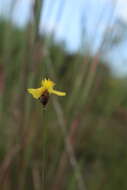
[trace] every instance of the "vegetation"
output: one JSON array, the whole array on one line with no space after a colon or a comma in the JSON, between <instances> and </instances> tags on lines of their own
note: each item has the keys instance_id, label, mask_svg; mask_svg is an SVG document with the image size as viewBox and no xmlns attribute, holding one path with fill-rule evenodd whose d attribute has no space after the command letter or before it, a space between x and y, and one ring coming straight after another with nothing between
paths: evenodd
<instances>
[{"instance_id":1,"label":"vegetation","mask_svg":"<svg viewBox=\"0 0 127 190\"><path fill-rule=\"evenodd\" d=\"M127 147L126 149L127 140L126 136L127 132L127 90L126 86L127 78L118 78L112 74L108 65L103 56L100 56L100 52L93 56L85 50L74 53L69 53L63 43L56 43L53 36L39 35L38 28L39 10L36 4L34 11L35 18L33 23L29 23L25 29L18 29L9 21L1 20L0 23L0 116L0 189L3 190L42 190L40 189L49 190L101 190L112 190L127 189L126 175L127 165ZM45 110L38 100L33 99L31 95L27 93L27 88L36 88L40 86L40 80L45 77L50 78L57 83L58 89L62 89L68 94L64 97L56 97L52 95ZM119 44L117 39L117 43L110 39L108 42L108 49ZM105 46L104 51L107 51Z\"/></svg>"}]
</instances>

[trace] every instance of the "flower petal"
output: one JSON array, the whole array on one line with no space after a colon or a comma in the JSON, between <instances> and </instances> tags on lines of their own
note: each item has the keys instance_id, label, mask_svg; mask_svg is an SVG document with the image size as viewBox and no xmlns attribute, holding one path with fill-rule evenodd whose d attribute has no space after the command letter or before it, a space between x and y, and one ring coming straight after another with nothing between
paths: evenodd
<instances>
[{"instance_id":1,"label":"flower petal","mask_svg":"<svg viewBox=\"0 0 127 190\"><path fill-rule=\"evenodd\" d=\"M65 96L67 94L64 92L62 92L55 90L52 89L51 93L52 93L59 96Z\"/></svg>"},{"instance_id":2,"label":"flower petal","mask_svg":"<svg viewBox=\"0 0 127 190\"><path fill-rule=\"evenodd\" d=\"M44 88L48 90L49 89L53 87L54 87L55 83L49 79L44 78L46 79L42 80L41 84Z\"/></svg>"},{"instance_id":3,"label":"flower petal","mask_svg":"<svg viewBox=\"0 0 127 190\"><path fill-rule=\"evenodd\" d=\"M33 89L34 88L27 89L30 94L32 94L35 99L37 99L43 94L44 90L44 88L42 86L41 88Z\"/></svg>"}]
</instances>

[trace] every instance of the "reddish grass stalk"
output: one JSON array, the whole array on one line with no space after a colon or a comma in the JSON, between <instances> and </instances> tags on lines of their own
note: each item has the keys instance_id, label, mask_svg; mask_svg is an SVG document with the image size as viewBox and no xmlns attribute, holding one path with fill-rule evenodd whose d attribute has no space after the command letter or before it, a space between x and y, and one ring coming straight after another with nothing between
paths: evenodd
<instances>
[{"instance_id":1,"label":"reddish grass stalk","mask_svg":"<svg viewBox=\"0 0 127 190\"><path fill-rule=\"evenodd\" d=\"M66 150L62 153L58 168L56 174L57 172L55 179L55 181L53 185L52 190L59 190L63 188L64 183L63 176L65 176L66 170L67 172L69 162L68 157L67 151ZM75 119L74 119L71 125L68 137L67 136L68 140L68 141L71 145L74 148L76 144L76 138L79 124L80 120L79 116Z\"/></svg>"}]
</instances>

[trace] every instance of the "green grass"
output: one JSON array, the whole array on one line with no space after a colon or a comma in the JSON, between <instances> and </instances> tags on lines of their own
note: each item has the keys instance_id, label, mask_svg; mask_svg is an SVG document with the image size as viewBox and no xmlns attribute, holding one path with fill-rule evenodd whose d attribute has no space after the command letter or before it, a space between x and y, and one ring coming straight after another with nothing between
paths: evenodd
<instances>
[{"instance_id":1,"label":"green grass","mask_svg":"<svg viewBox=\"0 0 127 190\"><path fill-rule=\"evenodd\" d=\"M36 5L34 22L29 24L25 29L18 29L9 21L1 20L0 25L0 116L0 189L3 190L42 190L40 189L49 190L100 190L98 189L108 190L127 189L126 175L127 163L126 139L127 111L127 101L126 78L119 79L113 76L105 61L97 55L95 56L87 55L87 50L84 48L84 54L79 52L72 54L67 51L65 46L61 43L56 43L52 36L39 36L38 32L39 16L40 6ZM67 96L63 97L56 97L52 95L45 110L38 100L33 99L31 95L27 93L27 88L34 88L39 87L42 77L48 77L56 82L57 88L67 92Z\"/></svg>"}]
</instances>

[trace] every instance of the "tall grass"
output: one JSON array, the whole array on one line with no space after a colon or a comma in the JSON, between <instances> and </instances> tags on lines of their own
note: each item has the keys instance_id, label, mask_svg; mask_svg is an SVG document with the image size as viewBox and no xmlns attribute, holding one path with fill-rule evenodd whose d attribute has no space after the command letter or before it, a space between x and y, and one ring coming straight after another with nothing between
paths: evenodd
<instances>
[{"instance_id":1,"label":"tall grass","mask_svg":"<svg viewBox=\"0 0 127 190\"><path fill-rule=\"evenodd\" d=\"M115 189L127 189L126 176L127 163L126 138L127 111L126 108L127 104L126 97L127 92L126 87L126 78L117 78L113 76L106 62L102 57L102 50L106 52L106 47L103 41L97 54L93 56L84 49L84 53L78 52L73 54L68 52L62 43L56 43L53 36L39 35L39 29L42 1L34 1L32 10L33 18L25 29L19 29L9 20L5 20L1 19L0 26L0 122L0 190L26 190L30 189L37 190L65 190L97 190L102 189L106 190ZM56 82L58 88L62 89L68 93L66 97L59 97L51 96L45 111L39 102L33 99L27 92L27 88L39 88L42 77L46 77L50 78ZM61 12L59 11L57 20L61 18Z\"/></svg>"}]
</instances>

